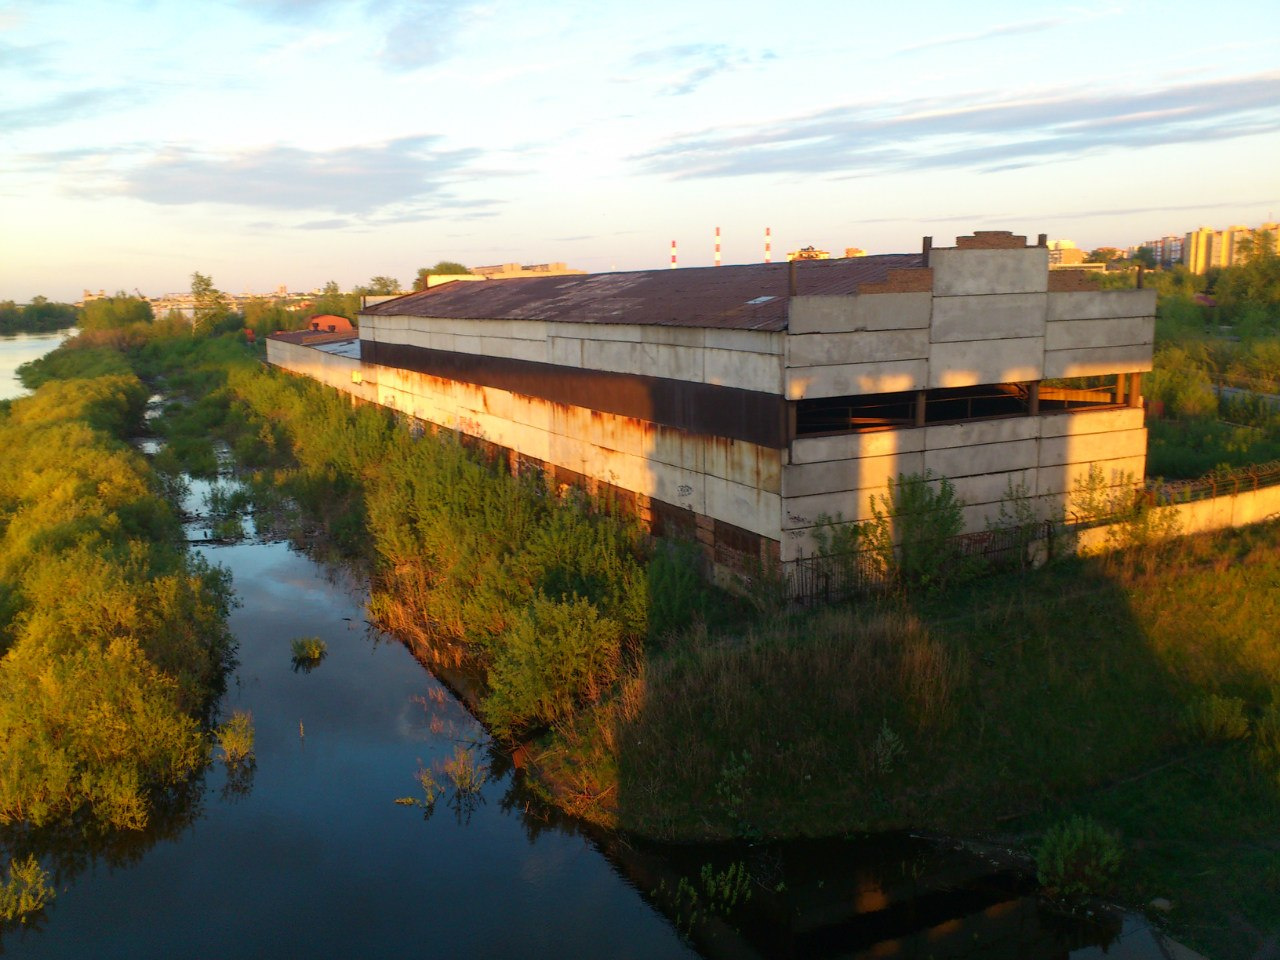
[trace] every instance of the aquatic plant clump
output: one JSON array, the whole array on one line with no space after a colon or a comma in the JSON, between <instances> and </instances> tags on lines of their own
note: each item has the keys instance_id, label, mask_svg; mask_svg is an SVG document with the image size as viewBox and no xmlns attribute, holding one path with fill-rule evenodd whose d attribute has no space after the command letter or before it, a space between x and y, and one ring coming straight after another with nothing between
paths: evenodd
<instances>
[{"instance_id":1,"label":"aquatic plant clump","mask_svg":"<svg viewBox=\"0 0 1280 960\"><path fill-rule=\"evenodd\" d=\"M1046 833L1036 855L1038 881L1050 896L1065 900L1075 900L1105 895L1113 889L1124 853L1119 839L1091 818L1075 816L1050 828Z\"/></svg>"},{"instance_id":2,"label":"aquatic plant clump","mask_svg":"<svg viewBox=\"0 0 1280 960\"><path fill-rule=\"evenodd\" d=\"M225 762L229 765L244 763L253 759L254 751L254 729L252 723L252 716L251 712L236 710L227 722L217 728L216 733L218 744L222 749Z\"/></svg>"},{"instance_id":3,"label":"aquatic plant clump","mask_svg":"<svg viewBox=\"0 0 1280 960\"><path fill-rule=\"evenodd\" d=\"M54 890L49 884L50 875L32 854L21 860L11 860L8 879L0 888L0 921L7 923L24 923L54 899Z\"/></svg>"},{"instance_id":4,"label":"aquatic plant clump","mask_svg":"<svg viewBox=\"0 0 1280 960\"><path fill-rule=\"evenodd\" d=\"M327 654L327 645L320 637L312 637L298 638L291 641L291 650L292 658L295 668L309 669L319 664Z\"/></svg>"}]
</instances>

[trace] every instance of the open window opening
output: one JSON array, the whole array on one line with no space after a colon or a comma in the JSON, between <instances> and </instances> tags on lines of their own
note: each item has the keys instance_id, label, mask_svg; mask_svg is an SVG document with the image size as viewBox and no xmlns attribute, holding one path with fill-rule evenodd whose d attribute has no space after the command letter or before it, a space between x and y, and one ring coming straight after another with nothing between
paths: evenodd
<instances>
[{"instance_id":1,"label":"open window opening","mask_svg":"<svg viewBox=\"0 0 1280 960\"><path fill-rule=\"evenodd\" d=\"M1030 411L1030 384L996 384L956 388L937 389L924 392L924 424L945 423L1027 415Z\"/></svg>"},{"instance_id":2,"label":"open window opening","mask_svg":"<svg viewBox=\"0 0 1280 960\"><path fill-rule=\"evenodd\" d=\"M816 435L837 433L864 432L915 426L916 391L800 400L796 406L796 435Z\"/></svg>"},{"instance_id":3,"label":"open window opening","mask_svg":"<svg viewBox=\"0 0 1280 960\"><path fill-rule=\"evenodd\" d=\"M1126 403L1126 375L1114 375L1053 379L1042 381L1039 390L1040 412L1059 412L1121 405Z\"/></svg>"},{"instance_id":4,"label":"open window opening","mask_svg":"<svg viewBox=\"0 0 1280 960\"><path fill-rule=\"evenodd\" d=\"M796 406L796 436L867 432L943 423L1028 415L1031 411L1033 389L1031 384L998 384L967 387L848 396L800 400Z\"/></svg>"}]
</instances>

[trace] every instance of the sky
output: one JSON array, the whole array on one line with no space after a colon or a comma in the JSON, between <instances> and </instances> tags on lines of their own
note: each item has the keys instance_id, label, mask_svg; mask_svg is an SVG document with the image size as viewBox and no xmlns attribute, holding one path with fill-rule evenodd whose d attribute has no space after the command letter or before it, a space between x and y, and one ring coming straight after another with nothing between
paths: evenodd
<instances>
[{"instance_id":1,"label":"sky","mask_svg":"<svg viewBox=\"0 0 1280 960\"><path fill-rule=\"evenodd\" d=\"M85 289L160 295L188 289L197 270L230 293L313 290L334 279L344 290L385 275L410 285L419 268L447 259L473 265L562 261L590 272L666 267L674 239L681 266L710 266L718 225L725 263L761 262L768 226L775 260L801 246L886 253L916 251L927 234L941 247L976 229L1005 229L1093 246L1125 246L1203 226L1257 225L1280 215L1280 14L1274 0L1042 3L822 0L799 4L709 0L543 0L0 0L0 299L77 301Z\"/></svg>"}]
</instances>

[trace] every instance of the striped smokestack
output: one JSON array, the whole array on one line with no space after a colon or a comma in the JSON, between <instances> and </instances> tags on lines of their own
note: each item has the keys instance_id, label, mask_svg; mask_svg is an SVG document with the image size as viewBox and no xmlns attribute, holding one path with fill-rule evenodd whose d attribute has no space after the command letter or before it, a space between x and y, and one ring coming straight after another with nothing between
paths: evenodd
<instances>
[{"instance_id":1,"label":"striped smokestack","mask_svg":"<svg viewBox=\"0 0 1280 960\"><path fill-rule=\"evenodd\" d=\"M714 265L717 267L721 266L721 238L720 227L716 225L715 229L714 252Z\"/></svg>"},{"instance_id":2,"label":"striped smokestack","mask_svg":"<svg viewBox=\"0 0 1280 960\"><path fill-rule=\"evenodd\" d=\"M771 227L765 227L764 252L764 263L771 263Z\"/></svg>"},{"instance_id":3,"label":"striped smokestack","mask_svg":"<svg viewBox=\"0 0 1280 960\"><path fill-rule=\"evenodd\" d=\"M676 269L677 265L677 245L675 240L671 240L670 269Z\"/></svg>"}]
</instances>

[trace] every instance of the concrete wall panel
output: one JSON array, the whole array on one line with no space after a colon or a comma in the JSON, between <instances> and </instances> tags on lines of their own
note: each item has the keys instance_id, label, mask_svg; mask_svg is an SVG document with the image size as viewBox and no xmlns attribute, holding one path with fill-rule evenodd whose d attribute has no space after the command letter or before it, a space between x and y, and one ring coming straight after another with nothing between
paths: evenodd
<instances>
[{"instance_id":1,"label":"concrete wall panel","mask_svg":"<svg viewBox=\"0 0 1280 960\"><path fill-rule=\"evenodd\" d=\"M1072 350L1057 350L1046 352L1044 359L1044 375L1046 379L1105 375L1114 373L1145 372L1152 369L1152 351L1149 344L1136 344L1132 345L1109 346Z\"/></svg>"},{"instance_id":2,"label":"concrete wall panel","mask_svg":"<svg viewBox=\"0 0 1280 960\"><path fill-rule=\"evenodd\" d=\"M892 361L927 358L929 354L929 335L927 330L883 331L850 333L816 334L790 337L788 341L787 367L798 367Z\"/></svg>"},{"instance_id":3,"label":"concrete wall panel","mask_svg":"<svg viewBox=\"0 0 1280 960\"><path fill-rule=\"evenodd\" d=\"M956 387L1013 382L1023 382L1041 379L1044 360L1044 337L1030 338L932 343L929 361L928 388Z\"/></svg>"},{"instance_id":4,"label":"concrete wall panel","mask_svg":"<svg viewBox=\"0 0 1280 960\"><path fill-rule=\"evenodd\" d=\"M1100 319L1149 316L1154 314L1156 302L1156 291L1152 289L1136 290L1054 292L1049 294L1048 320Z\"/></svg>"},{"instance_id":5,"label":"concrete wall panel","mask_svg":"<svg viewBox=\"0 0 1280 960\"><path fill-rule=\"evenodd\" d=\"M783 375L782 360L779 355L710 348L703 351L704 368L703 372L704 382L717 385L724 385L774 394L780 394L782 390Z\"/></svg>"},{"instance_id":6,"label":"concrete wall panel","mask_svg":"<svg viewBox=\"0 0 1280 960\"><path fill-rule=\"evenodd\" d=\"M801 334L889 330L928 329L930 322L932 295L926 292L910 293L890 293L847 296L801 296L790 299L788 329L792 335Z\"/></svg>"},{"instance_id":7,"label":"concrete wall panel","mask_svg":"<svg viewBox=\"0 0 1280 960\"><path fill-rule=\"evenodd\" d=\"M923 389L926 385L927 361L920 359L877 363L861 363L825 366L789 368L786 372L787 382L787 398L793 400L879 393Z\"/></svg>"},{"instance_id":8,"label":"concrete wall panel","mask_svg":"<svg viewBox=\"0 0 1280 960\"><path fill-rule=\"evenodd\" d=\"M934 300L933 321L930 337L935 342L982 340L1033 337L1044 336L1047 294L1035 293L977 296L939 297Z\"/></svg>"},{"instance_id":9,"label":"concrete wall panel","mask_svg":"<svg viewBox=\"0 0 1280 960\"><path fill-rule=\"evenodd\" d=\"M1141 344L1149 350L1154 337L1154 316L1106 319L1050 321L1046 327L1046 351Z\"/></svg>"},{"instance_id":10,"label":"concrete wall panel","mask_svg":"<svg viewBox=\"0 0 1280 960\"><path fill-rule=\"evenodd\" d=\"M1147 443L1147 433L1145 429L1082 434L1060 437L1046 437L1040 441L1039 466L1051 466L1078 462L1099 461L1145 456Z\"/></svg>"},{"instance_id":11,"label":"concrete wall panel","mask_svg":"<svg viewBox=\"0 0 1280 960\"><path fill-rule=\"evenodd\" d=\"M1037 419L1029 417L1013 417L981 421L935 425L923 428L924 448L930 450L954 447L1001 443L1031 439L1039 435Z\"/></svg>"},{"instance_id":12,"label":"concrete wall panel","mask_svg":"<svg viewBox=\"0 0 1280 960\"><path fill-rule=\"evenodd\" d=\"M887 456L924 450L926 430L897 430L810 438L799 438L792 442L791 459L793 464L802 464L870 457Z\"/></svg>"},{"instance_id":13,"label":"concrete wall panel","mask_svg":"<svg viewBox=\"0 0 1280 960\"><path fill-rule=\"evenodd\" d=\"M935 297L1017 293L1042 293L1047 291L1048 249L1035 247L1020 249L933 249L929 258L934 277L933 292Z\"/></svg>"},{"instance_id":14,"label":"concrete wall panel","mask_svg":"<svg viewBox=\"0 0 1280 960\"><path fill-rule=\"evenodd\" d=\"M982 474L991 474L1003 471L1033 468L1038 465L1038 441L1033 439L1008 442L957 447L926 451L924 458L925 469L938 476L953 479Z\"/></svg>"},{"instance_id":15,"label":"concrete wall panel","mask_svg":"<svg viewBox=\"0 0 1280 960\"><path fill-rule=\"evenodd\" d=\"M850 491L865 491L878 490L901 474L921 473L925 466L925 457L921 452L916 452L849 460L831 461L789 466L784 469L782 477L782 493L786 498L791 499Z\"/></svg>"},{"instance_id":16,"label":"concrete wall panel","mask_svg":"<svg viewBox=\"0 0 1280 960\"><path fill-rule=\"evenodd\" d=\"M1140 408L1119 407L1102 410L1084 410L1071 413L1062 413L1043 417L1041 421L1040 435L1046 437L1141 429L1144 423L1144 413Z\"/></svg>"}]
</instances>

